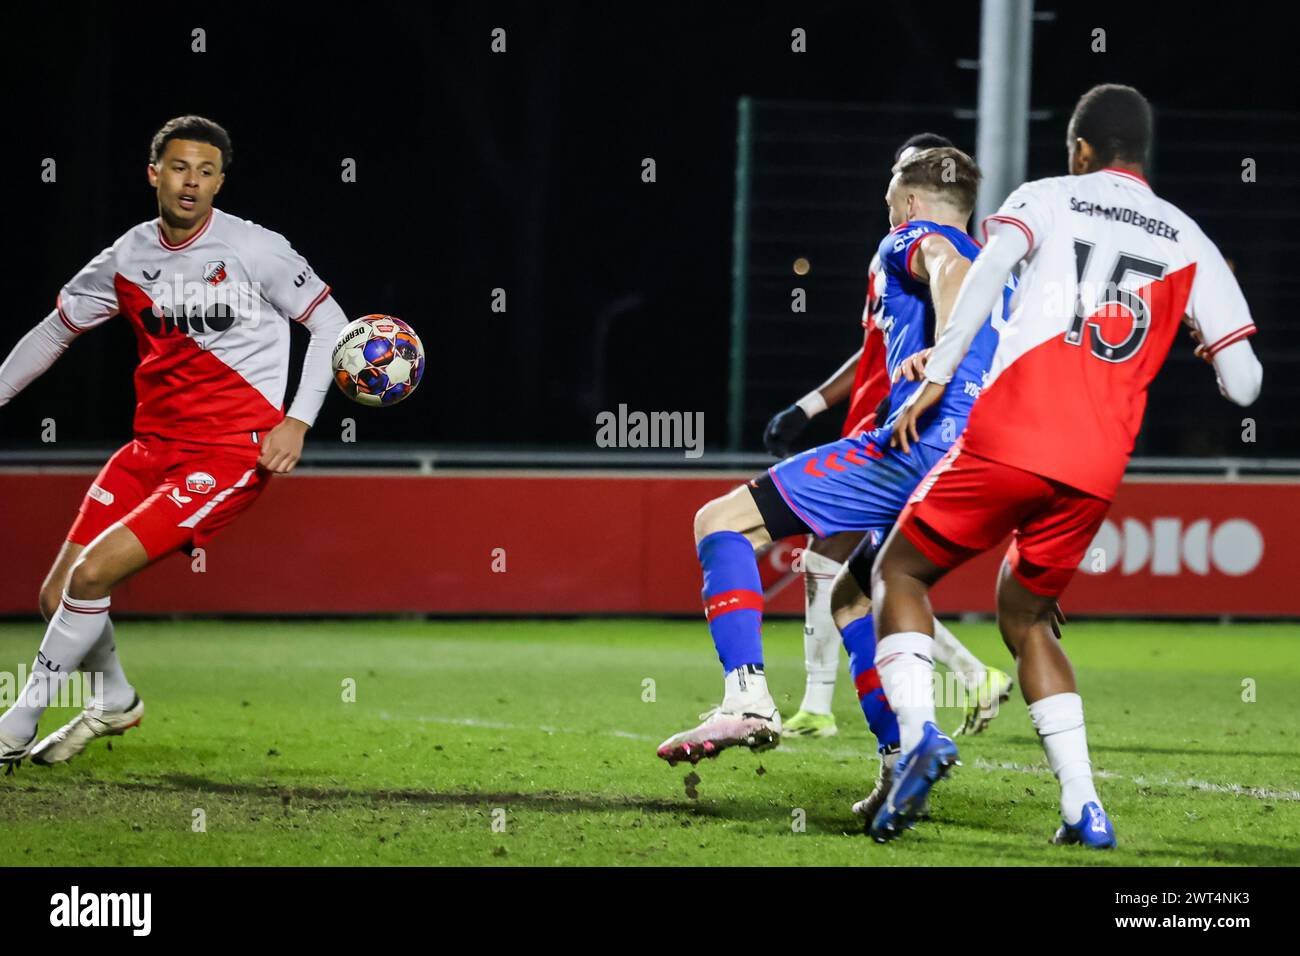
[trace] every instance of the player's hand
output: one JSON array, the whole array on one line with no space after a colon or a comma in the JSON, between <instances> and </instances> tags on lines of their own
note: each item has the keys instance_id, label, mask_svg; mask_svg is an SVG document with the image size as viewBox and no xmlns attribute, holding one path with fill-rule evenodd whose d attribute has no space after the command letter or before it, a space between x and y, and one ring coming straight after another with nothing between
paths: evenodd
<instances>
[{"instance_id":1,"label":"player's hand","mask_svg":"<svg viewBox=\"0 0 1300 956\"><path fill-rule=\"evenodd\" d=\"M265 436L258 464L262 468L275 474L289 474L301 458L305 435L309 427L306 423L291 417L286 417Z\"/></svg>"},{"instance_id":2,"label":"player's hand","mask_svg":"<svg viewBox=\"0 0 1300 956\"><path fill-rule=\"evenodd\" d=\"M1209 354L1200 331L1193 327L1190 333L1197 344L1194 350L1194 355L1211 365L1213 364L1213 358Z\"/></svg>"},{"instance_id":3,"label":"player's hand","mask_svg":"<svg viewBox=\"0 0 1300 956\"><path fill-rule=\"evenodd\" d=\"M764 445L768 452L779 458L784 458L790 455L794 443L805 429L809 421L808 415L797 405L792 405L773 416L766 427L763 438Z\"/></svg>"},{"instance_id":4,"label":"player's hand","mask_svg":"<svg viewBox=\"0 0 1300 956\"><path fill-rule=\"evenodd\" d=\"M1059 602L1054 603L1052 626L1053 634L1058 641L1062 641L1062 626L1068 622Z\"/></svg>"},{"instance_id":5,"label":"player's hand","mask_svg":"<svg viewBox=\"0 0 1300 956\"><path fill-rule=\"evenodd\" d=\"M920 417L938 402L944 393L945 385L927 382L917 394L915 399L904 408L895 423L890 439L890 447L900 447L905 454L910 452L912 442L920 441L917 423Z\"/></svg>"},{"instance_id":6,"label":"player's hand","mask_svg":"<svg viewBox=\"0 0 1300 956\"><path fill-rule=\"evenodd\" d=\"M921 381L924 377L925 367L933 348L927 348L917 352L905 359L895 371L891 381L898 382L901 378L911 382Z\"/></svg>"}]
</instances>

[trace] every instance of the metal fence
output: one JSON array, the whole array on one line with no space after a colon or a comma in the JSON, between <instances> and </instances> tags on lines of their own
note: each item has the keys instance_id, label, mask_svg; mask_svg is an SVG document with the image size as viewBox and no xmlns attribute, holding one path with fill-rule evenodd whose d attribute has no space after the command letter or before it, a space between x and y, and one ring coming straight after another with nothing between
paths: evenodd
<instances>
[{"instance_id":1,"label":"metal fence","mask_svg":"<svg viewBox=\"0 0 1300 956\"><path fill-rule=\"evenodd\" d=\"M968 150L975 141L976 112L968 108L780 101L743 98L738 107L736 219L733 240L733 306L728 448L756 449L767 417L822 381L858 346L867 267L876 244L888 228L883 196L895 147L909 135L925 130L941 133ZM1288 306L1300 292L1300 274L1287 267L1300 245L1300 178L1283 162L1290 143L1300 141L1300 113L1164 111L1156 104L1158 127L1151 177L1155 190L1192 216L1234 265L1261 332L1252 340L1265 367L1264 394L1247 412L1220 399L1208 368L1192 355L1191 340L1180 337L1154 386L1137 453L1145 456L1283 457L1300 451L1300 421L1293 411L1300 399L1300 352L1290 345L1300 320ZM1028 166L1030 179L1064 174L1064 130L1069 108L1032 110ZM806 312L792 312L792 294L801 288ZM1243 180L1244 160L1255 163L1255 181ZM806 274L795 273L795 260L807 260Z\"/></svg>"}]
</instances>

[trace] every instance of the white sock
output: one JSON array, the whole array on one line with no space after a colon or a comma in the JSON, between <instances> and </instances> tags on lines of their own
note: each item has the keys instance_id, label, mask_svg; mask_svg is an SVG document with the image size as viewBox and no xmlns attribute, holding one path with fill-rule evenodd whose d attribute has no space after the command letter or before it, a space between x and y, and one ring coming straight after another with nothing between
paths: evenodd
<instances>
[{"instance_id":1,"label":"white sock","mask_svg":"<svg viewBox=\"0 0 1300 956\"><path fill-rule=\"evenodd\" d=\"M60 606L50 621L28 681L15 702L0 719L0 732L25 741L33 735L42 714L59 689L78 668L103 631L111 599L78 600L69 597L65 590Z\"/></svg>"},{"instance_id":2,"label":"white sock","mask_svg":"<svg viewBox=\"0 0 1300 956\"><path fill-rule=\"evenodd\" d=\"M930 636L919 632L902 632L889 635L879 641L876 648L875 663L885 695L898 720L900 732L900 747L904 754L919 744L925 723L935 721L934 689L933 684L934 663L931 656L933 640Z\"/></svg>"},{"instance_id":3,"label":"white sock","mask_svg":"<svg viewBox=\"0 0 1300 956\"><path fill-rule=\"evenodd\" d=\"M933 622L934 632L933 656L936 660L958 676L968 691L978 691L986 675L986 666L967 648L961 643L951 631L936 618Z\"/></svg>"},{"instance_id":4,"label":"white sock","mask_svg":"<svg viewBox=\"0 0 1300 956\"><path fill-rule=\"evenodd\" d=\"M764 673L757 665L749 664L734 669L725 675L725 692L722 706L724 710L739 712L752 712L766 714L777 709L770 695Z\"/></svg>"},{"instance_id":5,"label":"white sock","mask_svg":"<svg viewBox=\"0 0 1300 956\"><path fill-rule=\"evenodd\" d=\"M800 710L821 714L831 714L842 643L831 612L832 584L842 564L806 549L803 555L805 582L805 616L804 639L806 686ZM811 598L808 592L810 582L812 586Z\"/></svg>"},{"instance_id":6,"label":"white sock","mask_svg":"<svg viewBox=\"0 0 1300 956\"><path fill-rule=\"evenodd\" d=\"M1101 803L1093 781L1086 739L1082 701L1078 693L1060 693L1029 704L1029 714L1041 740L1050 765L1061 786L1061 814L1066 823L1076 824L1081 820L1083 806L1088 802Z\"/></svg>"},{"instance_id":7,"label":"white sock","mask_svg":"<svg viewBox=\"0 0 1300 956\"><path fill-rule=\"evenodd\" d=\"M134 702L135 690L127 679L115 649L114 627L109 615L105 614L105 622L102 634L83 659L80 670L92 675L92 682L97 685L97 695L91 706L109 712L126 710Z\"/></svg>"}]
</instances>

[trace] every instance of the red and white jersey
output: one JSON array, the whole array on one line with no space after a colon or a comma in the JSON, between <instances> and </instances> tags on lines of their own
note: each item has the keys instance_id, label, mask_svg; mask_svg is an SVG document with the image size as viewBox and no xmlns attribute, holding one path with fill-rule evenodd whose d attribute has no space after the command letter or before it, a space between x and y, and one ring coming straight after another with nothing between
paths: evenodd
<instances>
[{"instance_id":1,"label":"red and white jersey","mask_svg":"<svg viewBox=\"0 0 1300 956\"><path fill-rule=\"evenodd\" d=\"M264 433L281 421L289 367L290 320L302 322L331 291L282 235L214 208L205 224L186 242L173 246L167 242L156 219L136 225L95 258L64 286L57 300L58 317L72 332L85 332L121 312L136 333L140 361L135 373L135 435L206 444L256 446Z\"/></svg>"},{"instance_id":2,"label":"red and white jersey","mask_svg":"<svg viewBox=\"0 0 1300 956\"><path fill-rule=\"evenodd\" d=\"M1030 246L985 387L973 410L962 444L971 453L1021 468L1109 500L1120 483L1143 418L1149 385L1167 356L1184 314L1191 316L1212 353L1255 333L1245 296L1217 248L1184 212L1155 195L1144 178L1122 170L1107 169L1090 174L1043 179L1020 186L983 226L1023 230Z\"/></svg>"}]
</instances>

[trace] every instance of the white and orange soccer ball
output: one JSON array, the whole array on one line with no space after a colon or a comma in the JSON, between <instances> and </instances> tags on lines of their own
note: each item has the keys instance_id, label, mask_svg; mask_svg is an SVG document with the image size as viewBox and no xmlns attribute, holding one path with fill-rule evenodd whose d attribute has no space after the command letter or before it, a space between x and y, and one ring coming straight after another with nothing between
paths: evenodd
<instances>
[{"instance_id":1,"label":"white and orange soccer ball","mask_svg":"<svg viewBox=\"0 0 1300 956\"><path fill-rule=\"evenodd\" d=\"M369 406L386 406L396 404L410 395L419 383L424 368L425 356L419 337L408 323L390 315L370 314L349 323L340 333L332 353L332 361L335 382L343 393L358 403Z\"/></svg>"}]
</instances>

